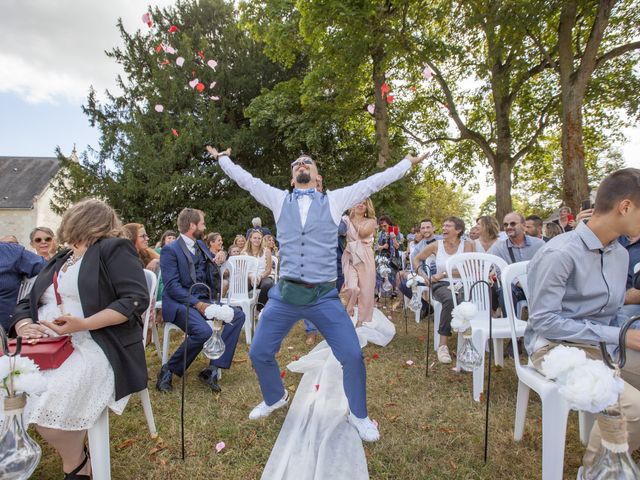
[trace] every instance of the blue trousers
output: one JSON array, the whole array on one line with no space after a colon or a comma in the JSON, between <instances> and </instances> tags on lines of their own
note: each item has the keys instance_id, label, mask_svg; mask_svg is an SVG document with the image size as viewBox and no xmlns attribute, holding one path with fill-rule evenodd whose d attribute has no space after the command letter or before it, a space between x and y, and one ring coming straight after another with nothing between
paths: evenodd
<instances>
[{"instance_id":1,"label":"blue trousers","mask_svg":"<svg viewBox=\"0 0 640 480\"><path fill-rule=\"evenodd\" d=\"M183 367L183 363L184 349L187 348L186 368L187 369L201 351L203 346L212 334L212 330L206 320L195 308L191 307L189 310L189 319L187 340L183 342L169 360L167 364L170 371L178 376L182 376L184 372ZM231 323L224 324L222 335L222 339L225 344L225 352L220 358L210 361L210 366L217 368L222 368L226 369L230 368L240 334L245 320L245 316L241 309L233 307L234 311L234 317ZM186 310L177 315L174 324L185 331L185 326Z\"/></svg>"},{"instance_id":2,"label":"blue trousers","mask_svg":"<svg viewBox=\"0 0 640 480\"><path fill-rule=\"evenodd\" d=\"M261 390L266 404L271 406L284 396L284 388L280 375L280 368L275 358L284 338L300 318L308 319L317 327L331 348L334 355L343 367L343 386L351 412L358 418L367 417L366 396L366 371L356 332L351 320L339 299L337 290L333 289L313 304L305 306L298 306L283 302L277 284L269 291L269 300L262 312L249 354L257 374Z\"/></svg>"}]
</instances>

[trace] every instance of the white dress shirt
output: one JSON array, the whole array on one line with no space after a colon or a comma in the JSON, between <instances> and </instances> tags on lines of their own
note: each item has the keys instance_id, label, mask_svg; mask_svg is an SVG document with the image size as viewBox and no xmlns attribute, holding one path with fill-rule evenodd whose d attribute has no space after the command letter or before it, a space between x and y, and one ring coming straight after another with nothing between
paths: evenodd
<instances>
[{"instance_id":1,"label":"white dress shirt","mask_svg":"<svg viewBox=\"0 0 640 480\"><path fill-rule=\"evenodd\" d=\"M191 254L195 255L195 240L194 240L187 236L183 234L180 234L180 236L184 241L187 247Z\"/></svg>"},{"instance_id":2,"label":"white dress shirt","mask_svg":"<svg viewBox=\"0 0 640 480\"><path fill-rule=\"evenodd\" d=\"M332 191L326 191L332 217L337 226L340 222L342 213L398 179L402 178L411 167L412 163L406 157L396 165L349 186ZM233 163L228 156L224 155L217 159L223 171L241 187L249 192L257 201L271 210L277 223L281 212L283 203L289 192L271 186L256 178L239 166ZM310 196L304 195L297 199L302 226L305 225L312 199Z\"/></svg>"}]
</instances>

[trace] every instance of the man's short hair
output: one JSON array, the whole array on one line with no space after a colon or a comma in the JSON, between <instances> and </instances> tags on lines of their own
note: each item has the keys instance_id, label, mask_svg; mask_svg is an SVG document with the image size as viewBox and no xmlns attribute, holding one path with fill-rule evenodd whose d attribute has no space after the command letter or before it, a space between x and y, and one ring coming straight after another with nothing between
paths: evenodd
<instances>
[{"instance_id":1,"label":"man's short hair","mask_svg":"<svg viewBox=\"0 0 640 480\"><path fill-rule=\"evenodd\" d=\"M540 217L536 215L530 215L525 218L526 221L533 221L537 227L542 228L543 224L543 219Z\"/></svg>"},{"instance_id":2,"label":"man's short hair","mask_svg":"<svg viewBox=\"0 0 640 480\"><path fill-rule=\"evenodd\" d=\"M252 219L252 223L253 227L261 227L261 219L260 217L256 217Z\"/></svg>"},{"instance_id":3,"label":"man's short hair","mask_svg":"<svg viewBox=\"0 0 640 480\"><path fill-rule=\"evenodd\" d=\"M461 238L462 236L465 232L465 223L461 218L453 216L448 216L443 220L443 224L446 222L450 222L454 224L456 230L459 230L458 234L458 238Z\"/></svg>"},{"instance_id":4,"label":"man's short hair","mask_svg":"<svg viewBox=\"0 0 640 480\"><path fill-rule=\"evenodd\" d=\"M510 214L517 215L520 219L520 223L524 224L525 222L525 218L521 213L513 211L506 214L505 217L508 215L512 215Z\"/></svg>"},{"instance_id":5,"label":"man's short hair","mask_svg":"<svg viewBox=\"0 0 640 480\"><path fill-rule=\"evenodd\" d=\"M201 210L190 208L184 208L179 214L177 219L178 229L180 233L185 234L189 229L191 224L198 224L203 217L204 219L204 214Z\"/></svg>"},{"instance_id":6,"label":"man's short hair","mask_svg":"<svg viewBox=\"0 0 640 480\"><path fill-rule=\"evenodd\" d=\"M627 199L631 200L635 206L640 208L640 169L634 168L625 168L612 173L602 181L597 191L595 207L595 213L603 214L612 211L620 201Z\"/></svg>"},{"instance_id":7,"label":"man's short hair","mask_svg":"<svg viewBox=\"0 0 640 480\"><path fill-rule=\"evenodd\" d=\"M424 219L420 221L421 225L423 223L431 223L432 227L434 225L433 221L431 219L427 218Z\"/></svg>"}]
</instances>

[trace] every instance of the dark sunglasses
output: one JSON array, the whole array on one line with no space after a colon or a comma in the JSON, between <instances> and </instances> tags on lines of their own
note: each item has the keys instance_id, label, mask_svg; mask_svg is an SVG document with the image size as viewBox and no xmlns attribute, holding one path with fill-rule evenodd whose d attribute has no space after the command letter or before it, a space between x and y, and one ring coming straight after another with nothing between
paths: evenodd
<instances>
[{"instance_id":1,"label":"dark sunglasses","mask_svg":"<svg viewBox=\"0 0 640 480\"><path fill-rule=\"evenodd\" d=\"M312 159L307 157L305 158L297 159L291 163L291 168L294 168L296 165L301 164L311 165L314 163Z\"/></svg>"},{"instance_id":2,"label":"dark sunglasses","mask_svg":"<svg viewBox=\"0 0 640 480\"><path fill-rule=\"evenodd\" d=\"M519 223L514 221L513 222L507 223L503 223L503 227L505 228L511 226L509 227L514 227L518 225Z\"/></svg>"},{"instance_id":3,"label":"dark sunglasses","mask_svg":"<svg viewBox=\"0 0 640 480\"><path fill-rule=\"evenodd\" d=\"M44 241L44 242L48 242L47 243L52 241L52 237L46 237L42 238L38 237L39 238L34 238L33 241L34 243L38 244Z\"/></svg>"}]
</instances>

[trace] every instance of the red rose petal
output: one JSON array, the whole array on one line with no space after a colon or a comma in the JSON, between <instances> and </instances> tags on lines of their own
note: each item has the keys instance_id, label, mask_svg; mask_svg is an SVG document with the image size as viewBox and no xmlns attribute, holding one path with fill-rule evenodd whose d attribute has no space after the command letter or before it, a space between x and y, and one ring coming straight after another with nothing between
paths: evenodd
<instances>
[{"instance_id":1,"label":"red rose petal","mask_svg":"<svg viewBox=\"0 0 640 480\"><path fill-rule=\"evenodd\" d=\"M394 100L394 96L392 95L387 95L386 99L388 104L391 104Z\"/></svg>"},{"instance_id":2,"label":"red rose petal","mask_svg":"<svg viewBox=\"0 0 640 480\"><path fill-rule=\"evenodd\" d=\"M378 359L379 357L378 353L374 353L373 356L374 359Z\"/></svg>"},{"instance_id":3,"label":"red rose petal","mask_svg":"<svg viewBox=\"0 0 640 480\"><path fill-rule=\"evenodd\" d=\"M176 33L174 32L178 31L178 29L175 25L171 25L169 29L169 33Z\"/></svg>"},{"instance_id":4,"label":"red rose petal","mask_svg":"<svg viewBox=\"0 0 640 480\"><path fill-rule=\"evenodd\" d=\"M205 60L203 59L205 58L203 53L202 51L198 51L198 55L201 59Z\"/></svg>"},{"instance_id":5,"label":"red rose petal","mask_svg":"<svg viewBox=\"0 0 640 480\"><path fill-rule=\"evenodd\" d=\"M180 136L179 135L178 131L177 130L172 128L171 130L173 135L176 137Z\"/></svg>"},{"instance_id":6,"label":"red rose petal","mask_svg":"<svg viewBox=\"0 0 640 480\"><path fill-rule=\"evenodd\" d=\"M282 378L284 378L286 374L286 371L282 370L284 371L281 371L280 376Z\"/></svg>"},{"instance_id":7,"label":"red rose petal","mask_svg":"<svg viewBox=\"0 0 640 480\"><path fill-rule=\"evenodd\" d=\"M381 91L382 95L386 94L387 93L391 90L389 85L385 82L381 87Z\"/></svg>"},{"instance_id":8,"label":"red rose petal","mask_svg":"<svg viewBox=\"0 0 640 480\"><path fill-rule=\"evenodd\" d=\"M157 49L155 49L157 53L160 53L163 49L163 44L161 43L155 48Z\"/></svg>"},{"instance_id":9,"label":"red rose petal","mask_svg":"<svg viewBox=\"0 0 640 480\"><path fill-rule=\"evenodd\" d=\"M205 87L203 83L201 82L200 82L196 85L195 89L199 92L200 92L204 91Z\"/></svg>"}]
</instances>

